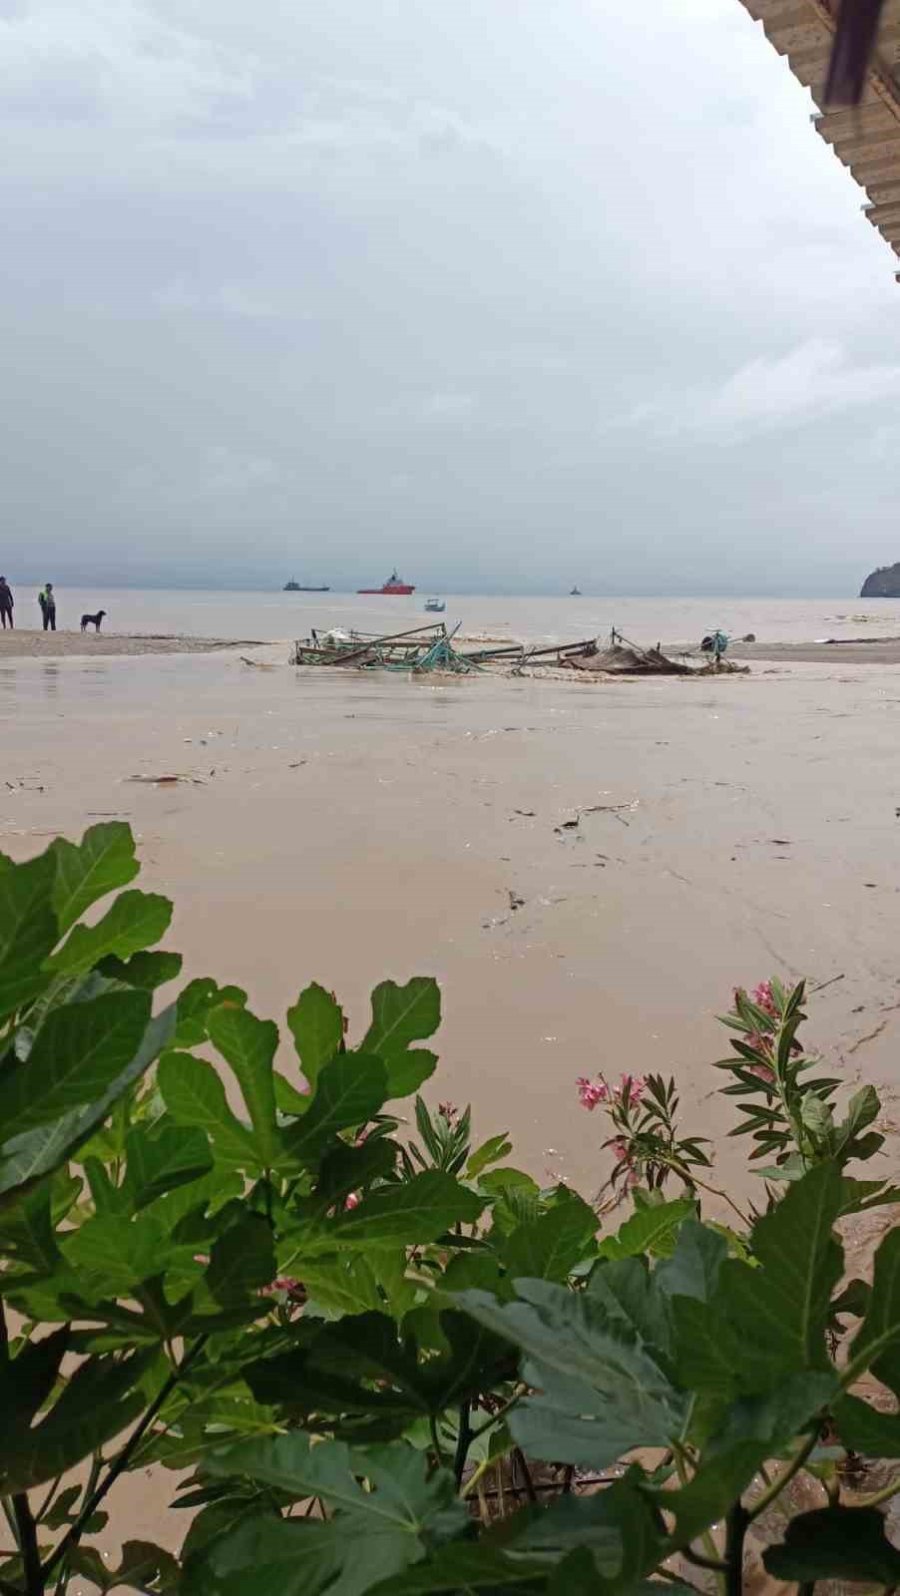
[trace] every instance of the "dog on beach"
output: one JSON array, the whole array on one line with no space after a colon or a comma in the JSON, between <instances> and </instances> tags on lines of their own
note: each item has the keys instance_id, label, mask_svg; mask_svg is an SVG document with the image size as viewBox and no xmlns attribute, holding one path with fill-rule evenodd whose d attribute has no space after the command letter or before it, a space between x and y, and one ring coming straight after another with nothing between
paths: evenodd
<instances>
[{"instance_id":1,"label":"dog on beach","mask_svg":"<svg viewBox=\"0 0 900 1596\"><path fill-rule=\"evenodd\" d=\"M84 633L90 624L94 625L96 633L100 633L101 624L107 612L103 609L94 614L83 614L81 620L81 632Z\"/></svg>"}]
</instances>

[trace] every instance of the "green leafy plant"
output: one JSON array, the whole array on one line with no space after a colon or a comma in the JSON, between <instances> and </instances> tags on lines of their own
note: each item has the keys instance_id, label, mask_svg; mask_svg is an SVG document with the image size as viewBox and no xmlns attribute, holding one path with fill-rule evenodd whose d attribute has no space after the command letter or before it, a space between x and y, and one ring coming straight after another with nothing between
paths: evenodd
<instances>
[{"instance_id":1,"label":"green leafy plant","mask_svg":"<svg viewBox=\"0 0 900 1596\"><path fill-rule=\"evenodd\" d=\"M452 1294L460 1314L452 1364L440 1357L431 1376L409 1349L404 1367L389 1333L380 1341L371 1322L344 1320L338 1346L320 1352L317 1379L309 1380L309 1353L279 1370L286 1415L299 1386L313 1403L328 1371L363 1375L352 1405L344 1387L333 1394L345 1417L303 1414L305 1432L245 1443L209 1459L203 1473L216 1491L222 1478L259 1494L239 1525L203 1544L186 1562L186 1589L194 1596L233 1596L252 1575L270 1590L376 1589L380 1592L566 1590L632 1592L680 1558L687 1583L714 1573L728 1591L741 1589L745 1537L775 1502L789 1506L789 1486L802 1470L822 1480L822 1508L793 1516L765 1556L769 1570L807 1585L832 1576L891 1584L900 1561L877 1507L889 1491L846 1503L835 1461L843 1449L876 1443L882 1455L900 1457L900 1418L879 1413L852 1391L868 1369L900 1395L900 1318L896 1293L897 1232L881 1243L869 1305L840 1365L830 1356L827 1326L844 1259L833 1230L844 1200L843 1175L832 1161L812 1170L752 1229L746 1258L734 1255L721 1231L685 1215L672 1251L656 1261L628 1252L596 1260L575 1290L568 1281L518 1277L499 1292L471 1288ZM604 1488L585 1497L556 1491L544 1506L526 1506L475 1538L463 1509L491 1456L467 1477L416 1439L416 1404L446 1401L448 1384L476 1361L465 1315L488 1334L500 1374L504 1344L518 1351L520 1377L502 1411L488 1419L503 1453L507 1435L537 1473L540 1462L601 1476ZM373 1544L373 1563L359 1574L361 1539ZM386 1447L381 1416L390 1410L395 1439ZM366 1426L373 1418L383 1443L373 1446ZM624 1464L639 1447L643 1461ZM326 1429L333 1439L309 1443Z\"/></svg>"},{"instance_id":2,"label":"green leafy plant","mask_svg":"<svg viewBox=\"0 0 900 1596\"><path fill-rule=\"evenodd\" d=\"M798 1032L806 1019L804 982L787 989L776 977L757 986L750 995L742 987L735 990L733 1009L722 1022L738 1034L732 1041L732 1056L718 1062L716 1067L731 1076L731 1084L722 1087L723 1095L735 1098L743 1120L731 1131L731 1136L749 1136L754 1143L750 1161L772 1160L757 1172L770 1180L795 1180L822 1161L835 1160L841 1165L872 1159L883 1148L884 1136L872 1128L881 1110L875 1087L867 1084L850 1097L842 1118L837 1117L835 1096L843 1084L839 1076L823 1074L821 1061L804 1049ZM893 1199L897 1194L883 1182L861 1183L848 1201L848 1212Z\"/></svg>"},{"instance_id":3,"label":"green leafy plant","mask_svg":"<svg viewBox=\"0 0 900 1596\"><path fill-rule=\"evenodd\" d=\"M370 1025L355 1045L335 996L310 984L288 1011L286 1031L253 1013L242 990L194 977L166 1002L182 962L156 945L169 926L170 904L131 886L138 868L128 827L110 823L21 865L0 859L0 1496L0 1596L63 1596L73 1581L164 1596L308 1593L523 1591L526 1596L640 1592L648 1579L740 1589L744 1539L777 1500L787 1515L765 1557L772 1574L804 1586L832 1577L897 1584L897 1557L880 1512L895 1483L853 1494L841 1460L900 1457L900 1417L870 1404L858 1382L865 1373L900 1399L900 1251L894 1231L880 1245L872 1281L845 1286L837 1221L852 1209L895 1199L884 1183L853 1180L846 1164L875 1153L869 1106L836 1123L831 1082L798 1070L797 1003L775 992L764 1046L742 1028L765 1010L747 998L733 1080L774 1104L770 1211L738 1234L704 1218L706 1144L678 1133L676 1089L658 1078L613 1093L614 1132L627 1137L630 1214L615 1230L601 1228L597 1208L561 1184L545 1189L510 1164L505 1134L471 1148L469 1110L429 1109L418 1092L437 1066L428 1042L441 1020L437 984L425 977L375 988ZM122 1474L140 1467L190 1474L174 1495L167 1547L126 1540L115 1564L98 1549ZM802 1470L820 1484L822 1507L792 1516L787 1488ZM833 1114L810 1138L810 1092ZM674 1200L661 1189L670 1174L682 1183ZM772 1081L745 1066L768 1062Z\"/></svg>"},{"instance_id":4,"label":"green leafy plant","mask_svg":"<svg viewBox=\"0 0 900 1596\"><path fill-rule=\"evenodd\" d=\"M613 1134L602 1143L603 1150L611 1150L615 1161L607 1185L617 1194L644 1184L652 1191L661 1191L671 1175L675 1174L690 1191L696 1186L696 1170L710 1167L711 1159L705 1151L709 1139L701 1136L680 1137L677 1130L679 1099L674 1079L652 1074L642 1077L624 1073L618 1086L610 1086L601 1074L593 1081L580 1077L576 1083L581 1106L591 1111L600 1105L611 1121Z\"/></svg>"},{"instance_id":5,"label":"green leafy plant","mask_svg":"<svg viewBox=\"0 0 900 1596\"><path fill-rule=\"evenodd\" d=\"M450 1102L441 1104L433 1116L422 1099L417 1096L415 1102L415 1118L422 1146L412 1141L403 1149L404 1165L411 1176L417 1168L437 1168L458 1176L464 1170L470 1154L470 1136L471 1114L467 1107L460 1115Z\"/></svg>"}]
</instances>

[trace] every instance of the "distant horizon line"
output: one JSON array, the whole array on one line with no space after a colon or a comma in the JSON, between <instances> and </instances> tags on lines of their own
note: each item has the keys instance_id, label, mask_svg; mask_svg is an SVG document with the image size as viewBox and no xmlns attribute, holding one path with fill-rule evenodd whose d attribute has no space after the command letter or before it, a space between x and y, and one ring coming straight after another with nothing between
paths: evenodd
<instances>
[{"instance_id":1,"label":"distant horizon line","mask_svg":"<svg viewBox=\"0 0 900 1596\"><path fill-rule=\"evenodd\" d=\"M428 583L415 585L415 598L432 593L453 598L491 598L542 599L575 597L605 601L702 600L710 602L748 600L861 600L859 589L783 589L778 591L746 589L651 591L580 590L576 595L569 588L509 589L497 587L466 587L457 589ZM48 579L60 592L68 588L77 591L125 591L142 592L287 594L283 583L260 585L256 583L146 580L114 580L103 583L49 578L13 577L8 579L12 587L42 587ZM378 589L361 590L356 588L311 586L299 592L334 598L382 596Z\"/></svg>"}]
</instances>

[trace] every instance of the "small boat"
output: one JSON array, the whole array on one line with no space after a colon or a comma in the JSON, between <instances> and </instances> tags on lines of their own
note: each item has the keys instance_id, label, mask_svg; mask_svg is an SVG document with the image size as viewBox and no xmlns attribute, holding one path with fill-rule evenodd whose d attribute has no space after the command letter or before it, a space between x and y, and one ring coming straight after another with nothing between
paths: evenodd
<instances>
[{"instance_id":1,"label":"small boat","mask_svg":"<svg viewBox=\"0 0 900 1596\"><path fill-rule=\"evenodd\" d=\"M359 589L358 593L366 595L412 595L415 591L415 586L403 582L395 569L389 578L380 588L366 589Z\"/></svg>"},{"instance_id":2,"label":"small boat","mask_svg":"<svg viewBox=\"0 0 900 1596\"><path fill-rule=\"evenodd\" d=\"M330 592L330 587L326 585L311 586L299 584L294 580L290 580L283 587L283 592Z\"/></svg>"},{"instance_id":3,"label":"small boat","mask_svg":"<svg viewBox=\"0 0 900 1596\"><path fill-rule=\"evenodd\" d=\"M436 597L431 597L426 600L424 607L426 612L435 613L444 613L446 606L445 601Z\"/></svg>"},{"instance_id":4,"label":"small boat","mask_svg":"<svg viewBox=\"0 0 900 1596\"><path fill-rule=\"evenodd\" d=\"M581 591L576 584L570 591L570 596L582 596Z\"/></svg>"}]
</instances>

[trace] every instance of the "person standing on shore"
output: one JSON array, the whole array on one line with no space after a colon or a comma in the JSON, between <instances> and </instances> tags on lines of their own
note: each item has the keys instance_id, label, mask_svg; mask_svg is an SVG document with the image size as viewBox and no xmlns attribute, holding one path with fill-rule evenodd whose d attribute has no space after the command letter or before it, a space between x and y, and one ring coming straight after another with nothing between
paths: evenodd
<instances>
[{"instance_id":1,"label":"person standing on shore","mask_svg":"<svg viewBox=\"0 0 900 1596\"><path fill-rule=\"evenodd\" d=\"M55 596L52 583L48 582L38 595L38 601L41 609L43 621L43 631L56 630L56 607Z\"/></svg>"},{"instance_id":2,"label":"person standing on shore","mask_svg":"<svg viewBox=\"0 0 900 1596\"><path fill-rule=\"evenodd\" d=\"M14 598L5 576L0 575L0 619L2 619L2 628L6 630L8 622L10 629L14 629L14 618L13 614L14 604Z\"/></svg>"}]
</instances>

